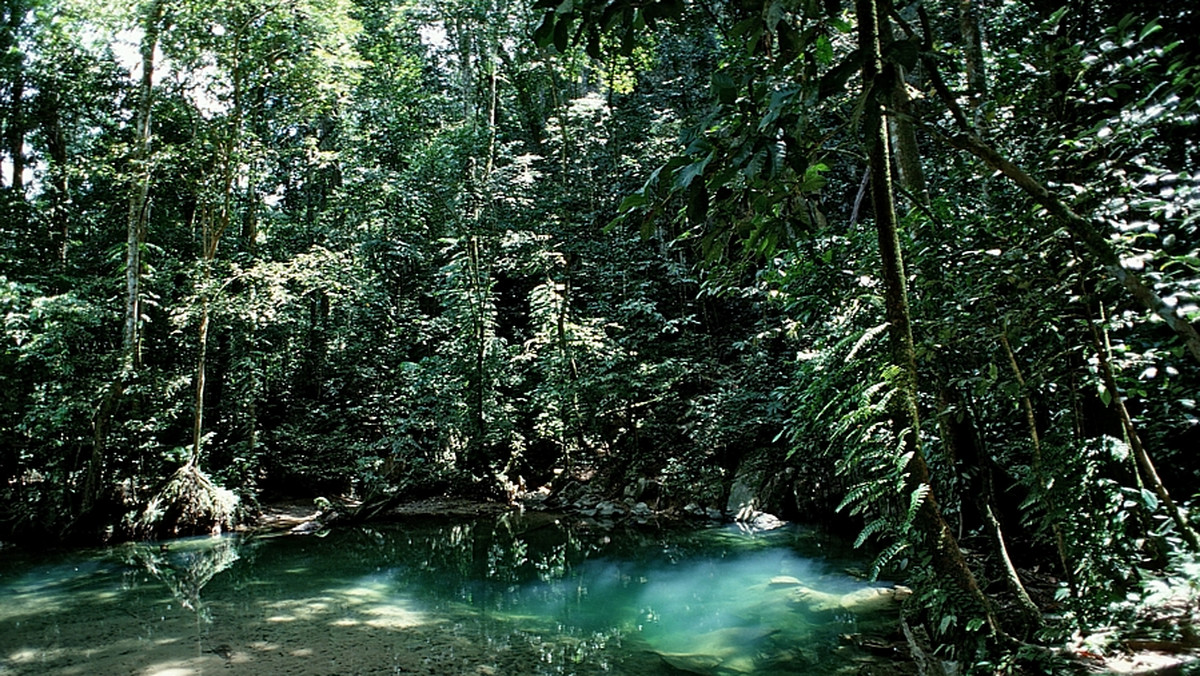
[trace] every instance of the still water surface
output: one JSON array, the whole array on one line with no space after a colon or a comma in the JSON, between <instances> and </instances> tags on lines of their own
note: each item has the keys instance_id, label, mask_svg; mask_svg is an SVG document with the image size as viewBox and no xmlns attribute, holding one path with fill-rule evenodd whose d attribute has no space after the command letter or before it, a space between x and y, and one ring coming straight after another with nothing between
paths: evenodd
<instances>
[{"instance_id":1,"label":"still water surface","mask_svg":"<svg viewBox=\"0 0 1200 676\"><path fill-rule=\"evenodd\" d=\"M19 674L434 674L856 674L881 661L855 648L849 637L886 632L896 613L889 604L857 605L844 600L870 596L872 586L844 573L857 563L835 541L809 530L790 527L764 533L747 533L732 525L693 529L604 528L594 524L560 522L546 515L509 515L470 520L424 519L389 525L333 529L318 536L194 538L159 544L130 544L107 549L36 555L0 553L0 675Z\"/></svg>"}]
</instances>

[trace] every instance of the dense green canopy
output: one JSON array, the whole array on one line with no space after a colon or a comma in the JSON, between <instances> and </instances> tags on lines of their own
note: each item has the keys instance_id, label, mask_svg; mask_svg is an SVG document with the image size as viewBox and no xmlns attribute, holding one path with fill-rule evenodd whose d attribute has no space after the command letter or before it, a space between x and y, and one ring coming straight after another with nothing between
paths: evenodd
<instances>
[{"instance_id":1,"label":"dense green canopy","mask_svg":"<svg viewBox=\"0 0 1200 676\"><path fill-rule=\"evenodd\" d=\"M791 519L854 524L884 570L916 587L907 617L950 657L994 671L996 659L1040 659L1068 636L1135 619L1140 591L1187 571L1199 545L1190 512L1200 477L1196 392L1200 378L1200 232L1200 10L1190 3L925 0L901 7L882 0L513 0L148 0L116 7L91 0L3 0L0 58L0 538L89 540L229 528L272 495L353 496L369 505L448 492L501 499L585 483L616 496L653 486L654 509L725 508L732 482L755 463L761 505Z\"/></svg>"}]
</instances>

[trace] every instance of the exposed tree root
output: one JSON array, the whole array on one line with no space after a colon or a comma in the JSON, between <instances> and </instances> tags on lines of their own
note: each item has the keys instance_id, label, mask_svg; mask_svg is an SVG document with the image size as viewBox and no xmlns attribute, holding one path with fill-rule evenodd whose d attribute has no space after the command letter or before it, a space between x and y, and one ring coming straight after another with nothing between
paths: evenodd
<instances>
[{"instance_id":1,"label":"exposed tree root","mask_svg":"<svg viewBox=\"0 0 1200 676\"><path fill-rule=\"evenodd\" d=\"M180 468L156 495L151 498L143 511L135 520L132 528L138 537L156 538L203 534L217 534L231 529L237 524L239 500L233 492L215 485L198 466L189 462Z\"/></svg>"}]
</instances>

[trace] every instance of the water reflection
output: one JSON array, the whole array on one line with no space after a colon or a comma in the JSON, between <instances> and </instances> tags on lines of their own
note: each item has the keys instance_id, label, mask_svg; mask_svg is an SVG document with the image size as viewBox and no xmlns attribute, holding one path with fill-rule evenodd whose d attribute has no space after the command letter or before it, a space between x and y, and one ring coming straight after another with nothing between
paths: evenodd
<instances>
[{"instance_id":1,"label":"water reflection","mask_svg":"<svg viewBox=\"0 0 1200 676\"><path fill-rule=\"evenodd\" d=\"M212 621L200 598L201 592L211 579L238 561L243 543L235 536L222 538L198 538L182 539L163 544L129 543L118 550L123 561L134 568L139 568L164 585L181 606L196 613L198 620Z\"/></svg>"},{"instance_id":2,"label":"water reflection","mask_svg":"<svg viewBox=\"0 0 1200 676\"><path fill-rule=\"evenodd\" d=\"M843 640L846 634L884 630L893 609L885 603L867 608L854 599L874 592L841 571L848 563L835 544L809 531L790 529L755 536L730 528L666 531L608 529L585 523L566 523L543 515L469 521L425 520L387 526L333 530L327 537L209 538L171 542L165 552L156 545L130 545L113 550L0 562L0 673L263 673L596 674L862 673L870 658Z\"/></svg>"}]
</instances>

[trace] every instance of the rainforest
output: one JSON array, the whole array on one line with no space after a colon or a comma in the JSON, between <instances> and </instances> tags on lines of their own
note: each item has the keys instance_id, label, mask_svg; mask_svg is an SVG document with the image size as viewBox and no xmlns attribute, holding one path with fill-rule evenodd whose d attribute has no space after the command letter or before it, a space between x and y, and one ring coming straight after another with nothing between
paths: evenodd
<instances>
[{"instance_id":1,"label":"rainforest","mask_svg":"<svg viewBox=\"0 0 1200 676\"><path fill-rule=\"evenodd\" d=\"M0 673L78 673L94 649L49 638L107 622L114 633L82 641L110 649L92 668L113 673L506 673L1183 674L1200 672L1200 454L1200 5L1136 0L140 0L4 0L0 5ZM283 650L276 624L304 620L347 661L311 662L314 646Z\"/></svg>"}]
</instances>

